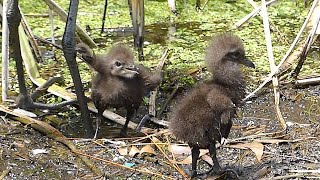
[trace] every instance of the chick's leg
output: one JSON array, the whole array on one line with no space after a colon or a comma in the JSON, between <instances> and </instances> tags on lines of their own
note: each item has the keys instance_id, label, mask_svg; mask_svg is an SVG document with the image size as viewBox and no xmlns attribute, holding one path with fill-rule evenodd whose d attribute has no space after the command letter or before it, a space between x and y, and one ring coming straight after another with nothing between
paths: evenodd
<instances>
[{"instance_id":1,"label":"chick's leg","mask_svg":"<svg viewBox=\"0 0 320 180\"><path fill-rule=\"evenodd\" d=\"M216 149L215 142L213 143L212 141L209 146L209 152L211 157L213 161L213 165L211 171L218 174L221 174L222 170L217 159L216 154Z\"/></svg>"},{"instance_id":2,"label":"chick's leg","mask_svg":"<svg viewBox=\"0 0 320 180\"><path fill-rule=\"evenodd\" d=\"M132 108L127 108L127 112L126 121L122 129L121 128L120 136L123 137L127 137L127 133L128 125L133 116L135 112L136 111Z\"/></svg>"},{"instance_id":3,"label":"chick's leg","mask_svg":"<svg viewBox=\"0 0 320 180\"><path fill-rule=\"evenodd\" d=\"M200 150L198 146L189 144L189 145L191 149L192 157L192 172L191 177L193 177L197 176L197 161L199 157L200 153Z\"/></svg>"},{"instance_id":4,"label":"chick's leg","mask_svg":"<svg viewBox=\"0 0 320 180\"><path fill-rule=\"evenodd\" d=\"M104 110L98 109L98 112L96 122L96 127L94 137L95 140L97 138L98 134L99 127L103 118L103 114Z\"/></svg>"}]
</instances>

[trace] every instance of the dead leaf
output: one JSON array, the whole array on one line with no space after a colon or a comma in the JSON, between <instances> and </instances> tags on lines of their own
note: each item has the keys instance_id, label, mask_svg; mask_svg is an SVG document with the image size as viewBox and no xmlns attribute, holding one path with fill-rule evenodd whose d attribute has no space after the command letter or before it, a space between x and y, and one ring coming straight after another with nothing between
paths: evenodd
<instances>
[{"instance_id":1,"label":"dead leaf","mask_svg":"<svg viewBox=\"0 0 320 180\"><path fill-rule=\"evenodd\" d=\"M175 163L180 164L191 164L192 162L192 158L193 157L189 156L188 157L181 161L178 161Z\"/></svg>"},{"instance_id":2,"label":"dead leaf","mask_svg":"<svg viewBox=\"0 0 320 180\"><path fill-rule=\"evenodd\" d=\"M133 157L140 152L138 148L136 146L132 146L130 150L129 155L131 157Z\"/></svg>"},{"instance_id":3,"label":"dead leaf","mask_svg":"<svg viewBox=\"0 0 320 180\"><path fill-rule=\"evenodd\" d=\"M169 150L171 153L178 155L183 155L183 154L187 155L191 154L191 150L189 146L184 146L175 144L171 144Z\"/></svg>"},{"instance_id":4,"label":"dead leaf","mask_svg":"<svg viewBox=\"0 0 320 180\"><path fill-rule=\"evenodd\" d=\"M245 131L243 133L244 136L253 135L254 134L258 134L264 132L266 127L265 125L261 125L260 127L249 128Z\"/></svg>"},{"instance_id":5,"label":"dead leaf","mask_svg":"<svg viewBox=\"0 0 320 180\"><path fill-rule=\"evenodd\" d=\"M155 151L154 150L150 145L147 145L143 147L140 151L140 155L144 153L146 153L150 154L155 155Z\"/></svg>"},{"instance_id":6,"label":"dead leaf","mask_svg":"<svg viewBox=\"0 0 320 180\"><path fill-rule=\"evenodd\" d=\"M119 148L117 149L120 155L125 156L128 154L128 148L126 147L122 148Z\"/></svg>"},{"instance_id":7,"label":"dead leaf","mask_svg":"<svg viewBox=\"0 0 320 180\"><path fill-rule=\"evenodd\" d=\"M258 161L261 162L262 154L263 156L263 151L264 147L262 143L254 141L250 143L246 143L242 144L242 143L229 146L230 147L245 149L249 148L250 149L254 152Z\"/></svg>"},{"instance_id":8,"label":"dead leaf","mask_svg":"<svg viewBox=\"0 0 320 180\"><path fill-rule=\"evenodd\" d=\"M161 141L157 138L153 136L151 140L153 141L151 142L158 145L155 145L161 148L164 148L166 145Z\"/></svg>"},{"instance_id":9,"label":"dead leaf","mask_svg":"<svg viewBox=\"0 0 320 180\"><path fill-rule=\"evenodd\" d=\"M188 157L181 161L178 161L175 163L180 164L191 164L192 162L192 157L190 154ZM200 149L200 153L199 157L201 157L209 152L209 150L204 149Z\"/></svg>"},{"instance_id":10,"label":"dead leaf","mask_svg":"<svg viewBox=\"0 0 320 180\"><path fill-rule=\"evenodd\" d=\"M157 143L162 143L159 139L153 136L152 138L152 142Z\"/></svg>"}]
</instances>

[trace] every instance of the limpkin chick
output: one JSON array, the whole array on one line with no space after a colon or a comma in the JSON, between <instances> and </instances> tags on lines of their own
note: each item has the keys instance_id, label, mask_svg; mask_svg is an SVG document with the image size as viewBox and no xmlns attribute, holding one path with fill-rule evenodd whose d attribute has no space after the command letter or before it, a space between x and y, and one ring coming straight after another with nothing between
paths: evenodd
<instances>
[{"instance_id":1,"label":"limpkin chick","mask_svg":"<svg viewBox=\"0 0 320 180\"><path fill-rule=\"evenodd\" d=\"M97 117L95 139L97 136L100 122L103 118L103 112L108 108L119 108L123 107L127 110L126 121L120 133L122 137L127 136L127 130L129 122L139 107L145 94L149 91L158 86L161 80L160 72L152 74L146 67L134 63L134 57L132 51L123 46L115 46L111 48L107 54L96 55L86 44L77 44L77 51L81 54L84 61L92 67L97 73L92 82L92 92L91 97L98 111Z\"/></svg>"},{"instance_id":2,"label":"limpkin chick","mask_svg":"<svg viewBox=\"0 0 320 180\"><path fill-rule=\"evenodd\" d=\"M221 138L227 138L229 134L232 123L232 119L236 114L236 109L245 95L245 81L240 68L240 64L254 68L254 64L246 58L243 44L240 38L229 33L225 33L214 36L207 50L205 59L209 71L212 73L212 78L208 81L198 85L183 97L172 110L170 117L170 129L177 139L187 142L191 148L192 156L192 177L197 176L197 160L201 149L208 149L214 164L209 172L217 173L218 174L223 172L218 162L216 155L216 141L221 142Z\"/></svg>"}]
</instances>

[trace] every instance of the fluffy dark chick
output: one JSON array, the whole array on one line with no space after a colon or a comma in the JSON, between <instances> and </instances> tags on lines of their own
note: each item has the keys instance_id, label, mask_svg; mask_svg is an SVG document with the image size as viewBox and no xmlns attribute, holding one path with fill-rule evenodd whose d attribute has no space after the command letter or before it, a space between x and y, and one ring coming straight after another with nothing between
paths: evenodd
<instances>
[{"instance_id":1,"label":"fluffy dark chick","mask_svg":"<svg viewBox=\"0 0 320 180\"><path fill-rule=\"evenodd\" d=\"M158 86L161 80L160 72L152 74L146 67L134 63L134 57L132 51L123 46L113 46L108 53L97 55L85 44L78 44L77 49L86 63L90 65L97 73L92 82L92 99L98 111L98 117L95 138L97 137L98 129L100 123L103 118L103 113L105 109L113 107L114 108L119 108L124 107L127 112L125 125L123 127L120 133L121 136L127 136L127 130L128 124L135 112L139 107L146 92L147 92Z\"/></svg>"},{"instance_id":2,"label":"fluffy dark chick","mask_svg":"<svg viewBox=\"0 0 320 180\"><path fill-rule=\"evenodd\" d=\"M201 147L202 148L208 149L214 164L211 171L221 174L222 170L216 157L216 148L215 143L223 138L227 138L229 134L232 124L232 118L234 118L236 113L236 109L240 104L241 99L245 96L245 81L240 68L240 63L253 68L254 64L245 57L244 47L240 38L228 33L215 35L207 49L206 60L208 69L212 74L212 79L199 85L193 89L182 98L172 110L170 117L170 128L173 134L179 139L188 143L192 151L192 177L197 175L196 167Z\"/></svg>"}]
</instances>

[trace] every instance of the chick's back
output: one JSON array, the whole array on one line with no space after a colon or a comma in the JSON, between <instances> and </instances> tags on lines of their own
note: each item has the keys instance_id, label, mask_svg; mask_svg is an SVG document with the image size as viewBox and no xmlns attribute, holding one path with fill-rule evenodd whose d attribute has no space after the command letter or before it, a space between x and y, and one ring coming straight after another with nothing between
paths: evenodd
<instances>
[{"instance_id":1,"label":"chick's back","mask_svg":"<svg viewBox=\"0 0 320 180\"><path fill-rule=\"evenodd\" d=\"M229 128L222 127L221 120L221 115L224 110L229 107L231 108L230 99L223 91L218 85L206 83L203 83L186 94L177 104L173 109L170 118L170 129L177 139L187 142L190 144L198 144L200 147L205 148L209 146L210 140L207 138L213 138L217 141L221 141L221 130ZM227 124L223 126L230 126L230 124Z\"/></svg>"}]
</instances>

